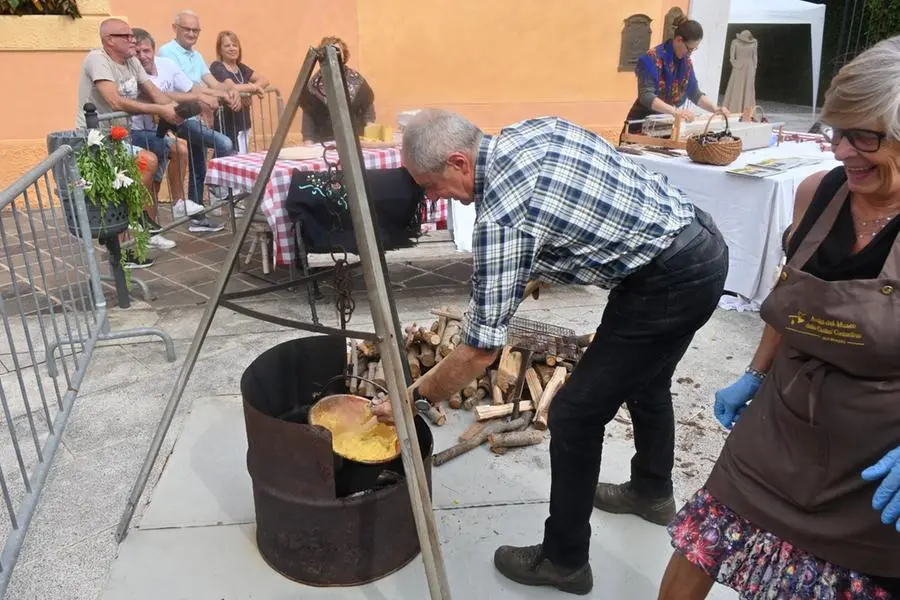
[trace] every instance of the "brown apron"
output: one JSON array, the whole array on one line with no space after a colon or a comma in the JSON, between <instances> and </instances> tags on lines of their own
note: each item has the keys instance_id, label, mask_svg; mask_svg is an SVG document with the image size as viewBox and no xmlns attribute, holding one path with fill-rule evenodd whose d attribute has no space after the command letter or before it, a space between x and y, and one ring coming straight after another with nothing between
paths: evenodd
<instances>
[{"instance_id":1,"label":"brown apron","mask_svg":"<svg viewBox=\"0 0 900 600\"><path fill-rule=\"evenodd\" d=\"M900 444L900 239L899 235L877 279L827 282L800 271L831 230L848 194L846 183L831 201L782 272L780 279L762 306L761 317L783 336L781 344L764 384L727 439L721 455L706 485L711 494L755 525L817 557L841 567L883 577L900 577L900 532L880 522L880 513L871 507L878 483L864 481L859 474Z\"/></svg>"}]
</instances>

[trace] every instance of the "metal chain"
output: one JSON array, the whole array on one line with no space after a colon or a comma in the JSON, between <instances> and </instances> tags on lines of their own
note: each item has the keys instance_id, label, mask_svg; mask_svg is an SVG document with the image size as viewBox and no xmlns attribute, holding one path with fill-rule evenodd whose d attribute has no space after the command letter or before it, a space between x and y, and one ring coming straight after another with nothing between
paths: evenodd
<instances>
[{"instance_id":1,"label":"metal chain","mask_svg":"<svg viewBox=\"0 0 900 600\"><path fill-rule=\"evenodd\" d=\"M350 320L355 309L355 301L352 296L352 274L348 265L346 251L341 247L337 247L340 256L339 258L333 250L331 256L334 263L334 284L336 296L335 303L340 320L341 328L345 329Z\"/></svg>"},{"instance_id":2,"label":"metal chain","mask_svg":"<svg viewBox=\"0 0 900 600\"><path fill-rule=\"evenodd\" d=\"M349 267L346 250L342 246L338 246L332 251L331 256L334 263L334 275L333 282L336 295L335 304L340 320L341 328L345 329L350 320L355 309L355 301L352 296L352 274ZM339 160L329 160L328 153L328 147L323 153L323 160L327 167L326 181L324 187L327 208L333 217L336 229L341 223L341 212L346 213L349 209L346 190L343 181L343 173L339 168Z\"/></svg>"}]
</instances>

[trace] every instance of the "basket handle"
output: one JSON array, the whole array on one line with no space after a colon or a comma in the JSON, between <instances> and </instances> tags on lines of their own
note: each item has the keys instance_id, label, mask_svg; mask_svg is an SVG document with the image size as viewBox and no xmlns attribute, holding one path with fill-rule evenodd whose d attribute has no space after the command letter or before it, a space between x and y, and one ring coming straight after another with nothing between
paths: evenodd
<instances>
[{"instance_id":1,"label":"basket handle","mask_svg":"<svg viewBox=\"0 0 900 600\"><path fill-rule=\"evenodd\" d=\"M707 134L712 120L716 115L720 114L724 117L726 125L726 130L730 129L728 118L724 112L720 110L716 110L715 112L710 115L703 133L703 136Z\"/></svg>"}]
</instances>

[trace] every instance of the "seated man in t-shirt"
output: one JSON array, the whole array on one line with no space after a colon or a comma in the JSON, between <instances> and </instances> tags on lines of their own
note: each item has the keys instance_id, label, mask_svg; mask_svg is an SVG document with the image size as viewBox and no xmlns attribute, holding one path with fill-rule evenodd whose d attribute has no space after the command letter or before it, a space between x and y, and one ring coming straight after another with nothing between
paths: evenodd
<instances>
[{"instance_id":1,"label":"seated man in t-shirt","mask_svg":"<svg viewBox=\"0 0 900 600\"><path fill-rule=\"evenodd\" d=\"M177 216L202 211L204 207L185 197L183 186L183 177L188 168L188 142L167 134L164 138L157 137L157 126L149 115L133 116L132 139L134 144L152 150L160 160L160 167L155 178L160 183L169 159L175 159L175 164L168 164L168 179L173 201L173 215ZM135 28L136 56L150 78L163 93L176 102L197 102L209 110L217 110L223 98L221 94L193 83L175 62L162 56L155 56L156 48L155 40L146 30ZM193 232L217 231L223 228L207 219L192 219L189 228Z\"/></svg>"},{"instance_id":2,"label":"seated man in t-shirt","mask_svg":"<svg viewBox=\"0 0 900 600\"><path fill-rule=\"evenodd\" d=\"M83 107L87 103L93 103L98 113L126 112L132 114L150 114L173 124L179 124L184 120L175 113L175 104L152 83L136 58L133 32L127 23L119 19L107 19L99 25L102 48L93 50L85 57L79 82L78 109L76 119L76 126L83 129L86 125ZM136 148L135 152L143 152L149 168L144 183L152 192L152 176L158 165L156 155ZM155 235L151 239L151 246L170 249L174 244ZM153 264L151 260L138 264L126 251L126 261L133 267L145 267ZM127 122L114 121L103 122L103 127L115 125L127 126ZM137 100L141 94L150 101Z\"/></svg>"}]
</instances>

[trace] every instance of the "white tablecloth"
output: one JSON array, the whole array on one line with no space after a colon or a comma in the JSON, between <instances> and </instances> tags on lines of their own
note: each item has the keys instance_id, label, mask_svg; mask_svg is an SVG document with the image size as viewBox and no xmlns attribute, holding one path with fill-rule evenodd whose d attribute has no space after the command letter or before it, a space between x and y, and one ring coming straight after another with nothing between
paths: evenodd
<instances>
[{"instance_id":1,"label":"white tablecloth","mask_svg":"<svg viewBox=\"0 0 900 600\"><path fill-rule=\"evenodd\" d=\"M726 290L741 295L740 299L725 297L720 305L726 308L757 310L768 294L778 275L782 257L781 238L783 232L791 223L796 187L809 175L822 170L829 170L839 165L830 151L823 152L818 144L787 142L780 146L745 152L733 163L725 168L697 164L684 157L672 158L650 153L630 157L640 164L667 177L669 181L680 188L695 205L710 214L723 234L729 247L730 259ZM801 157L815 156L823 159L821 163L762 179L728 174L726 170L768 158Z\"/></svg>"}]
</instances>

